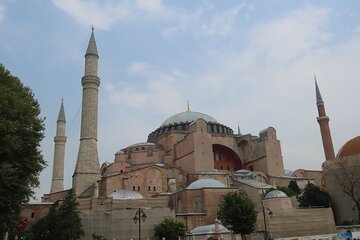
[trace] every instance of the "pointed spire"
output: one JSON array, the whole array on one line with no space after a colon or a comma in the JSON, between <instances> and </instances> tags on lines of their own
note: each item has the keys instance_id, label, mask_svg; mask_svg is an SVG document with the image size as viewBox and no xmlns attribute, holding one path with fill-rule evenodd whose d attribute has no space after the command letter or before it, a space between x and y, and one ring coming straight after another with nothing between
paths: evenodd
<instances>
[{"instance_id":1,"label":"pointed spire","mask_svg":"<svg viewBox=\"0 0 360 240\"><path fill-rule=\"evenodd\" d=\"M66 122L64 107L63 100L62 98L61 106L59 112L57 121L60 122L58 121Z\"/></svg>"},{"instance_id":2,"label":"pointed spire","mask_svg":"<svg viewBox=\"0 0 360 240\"><path fill-rule=\"evenodd\" d=\"M316 94L316 102L317 104L322 103L324 103L319 89L316 79L316 75L314 75L315 82Z\"/></svg>"},{"instance_id":3,"label":"pointed spire","mask_svg":"<svg viewBox=\"0 0 360 240\"><path fill-rule=\"evenodd\" d=\"M237 122L238 131L238 135L241 135L240 126L239 127L239 122Z\"/></svg>"},{"instance_id":4,"label":"pointed spire","mask_svg":"<svg viewBox=\"0 0 360 240\"><path fill-rule=\"evenodd\" d=\"M85 56L90 55L94 55L98 57L98 53L95 39L94 34L94 28L92 25L92 31L88 46Z\"/></svg>"},{"instance_id":5,"label":"pointed spire","mask_svg":"<svg viewBox=\"0 0 360 240\"><path fill-rule=\"evenodd\" d=\"M190 107L189 101L187 101L187 112L192 112L192 111Z\"/></svg>"}]
</instances>

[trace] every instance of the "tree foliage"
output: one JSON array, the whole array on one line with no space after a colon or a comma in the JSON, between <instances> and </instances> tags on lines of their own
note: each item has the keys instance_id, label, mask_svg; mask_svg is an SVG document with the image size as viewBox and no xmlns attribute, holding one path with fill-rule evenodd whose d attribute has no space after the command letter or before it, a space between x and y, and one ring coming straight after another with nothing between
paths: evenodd
<instances>
[{"instance_id":1,"label":"tree foliage","mask_svg":"<svg viewBox=\"0 0 360 240\"><path fill-rule=\"evenodd\" d=\"M186 227L184 223L182 221L170 218L165 218L162 222L156 225L155 226L154 231L155 229L155 236L159 237L161 240L164 236L166 240L178 240L179 237L185 237L186 231Z\"/></svg>"},{"instance_id":2,"label":"tree foliage","mask_svg":"<svg viewBox=\"0 0 360 240\"><path fill-rule=\"evenodd\" d=\"M92 233L92 235L91 235L93 240L108 240L103 236L99 234L93 233Z\"/></svg>"},{"instance_id":3,"label":"tree foliage","mask_svg":"<svg viewBox=\"0 0 360 240\"><path fill-rule=\"evenodd\" d=\"M76 201L75 191L70 190L64 200L60 207L53 206L48 215L41 219L35 224L32 226L31 231L33 235L33 240L77 240L85 234L82 229L82 225L80 216L80 212L78 208L78 204Z\"/></svg>"},{"instance_id":4,"label":"tree foliage","mask_svg":"<svg viewBox=\"0 0 360 240\"><path fill-rule=\"evenodd\" d=\"M14 229L17 223L22 203L26 203L33 194L33 188L39 186L38 176L40 172L46 164L41 154L40 148L40 142L44 136L44 129L43 118L40 117L40 109L39 104L35 98L33 93L28 87L24 86L18 78L12 75L4 66L0 64L0 164L0 234L10 230Z\"/></svg>"},{"instance_id":5,"label":"tree foliage","mask_svg":"<svg viewBox=\"0 0 360 240\"><path fill-rule=\"evenodd\" d=\"M289 183L288 188L289 188L297 194L300 194L300 189L296 181L295 180L291 180Z\"/></svg>"},{"instance_id":6,"label":"tree foliage","mask_svg":"<svg viewBox=\"0 0 360 240\"><path fill-rule=\"evenodd\" d=\"M330 197L328 193L311 183L308 183L305 188L303 193L298 197L299 206L302 207L330 207Z\"/></svg>"},{"instance_id":7,"label":"tree foliage","mask_svg":"<svg viewBox=\"0 0 360 240\"><path fill-rule=\"evenodd\" d=\"M231 230L236 234L240 234L242 235L251 233L255 231L257 215L257 212L255 208L255 205L246 194L245 192L241 191L229 193L224 197L224 199L219 206L218 218L225 226Z\"/></svg>"}]
</instances>

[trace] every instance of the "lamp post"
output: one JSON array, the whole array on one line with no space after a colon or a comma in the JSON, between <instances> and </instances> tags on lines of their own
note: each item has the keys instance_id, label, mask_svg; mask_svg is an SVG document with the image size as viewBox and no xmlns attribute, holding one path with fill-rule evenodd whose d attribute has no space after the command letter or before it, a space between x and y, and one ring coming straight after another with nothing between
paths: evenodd
<instances>
[{"instance_id":1,"label":"lamp post","mask_svg":"<svg viewBox=\"0 0 360 240\"><path fill-rule=\"evenodd\" d=\"M266 215L271 215L273 214L271 210L263 205L263 202L261 201L262 208L264 220L265 234L265 240L269 239L268 238L267 223L266 219Z\"/></svg>"},{"instance_id":2,"label":"lamp post","mask_svg":"<svg viewBox=\"0 0 360 240\"><path fill-rule=\"evenodd\" d=\"M145 221L147 217L143 210L141 208L137 208L139 209L137 210L135 215L133 219L133 220L136 225L138 221L138 230L139 240L141 240L141 221L145 222Z\"/></svg>"}]
</instances>

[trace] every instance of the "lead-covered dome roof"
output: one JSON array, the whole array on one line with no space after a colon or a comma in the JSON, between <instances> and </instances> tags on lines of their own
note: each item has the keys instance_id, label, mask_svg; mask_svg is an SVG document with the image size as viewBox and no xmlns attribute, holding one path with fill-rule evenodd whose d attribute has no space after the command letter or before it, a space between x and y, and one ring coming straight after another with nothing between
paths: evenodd
<instances>
[{"instance_id":1,"label":"lead-covered dome roof","mask_svg":"<svg viewBox=\"0 0 360 240\"><path fill-rule=\"evenodd\" d=\"M221 182L217 180L213 179L200 179L190 184L186 189L199 189L207 187L212 188L226 188L226 186Z\"/></svg>"},{"instance_id":2,"label":"lead-covered dome roof","mask_svg":"<svg viewBox=\"0 0 360 240\"><path fill-rule=\"evenodd\" d=\"M163 122L159 128L149 134L148 137L147 142L156 142L157 138L162 135L169 132L181 132L183 133L187 131L188 127L199 119L203 119L207 125L207 132L217 134L227 134L232 135L234 130L218 122L216 119L209 115L203 113L191 111L189 107L187 111L176 114L170 117Z\"/></svg>"},{"instance_id":3,"label":"lead-covered dome roof","mask_svg":"<svg viewBox=\"0 0 360 240\"><path fill-rule=\"evenodd\" d=\"M356 155L360 154L360 136L358 136L350 140L343 145L339 151L337 155L337 157L344 157Z\"/></svg>"},{"instance_id":4,"label":"lead-covered dome roof","mask_svg":"<svg viewBox=\"0 0 360 240\"><path fill-rule=\"evenodd\" d=\"M109 197L112 197L113 199L120 200L139 199L143 199L143 196L138 192L125 189L120 189L122 190L118 190L112 193Z\"/></svg>"},{"instance_id":5,"label":"lead-covered dome roof","mask_svg":"<svg viewBox=\"0 0 360 240\"><path fill-rule=\"evenodd\" d=\"M199 226L193 229L191 232L194 235L210 234L217 233L227 233L231 232L224 226L220 224L219 223L218 230L215 226L215 224L211 224L213 225L207 225Z\"/></svg>"},{"instance_id":6,"label":"lead-covered dome roof","mask_svg":"<svg viewBox=\"0 0 360 240\"><path fill-rule=\"evenodd\" d=\"M270 192L266 194L266 195L264 199L268 199L283 198L287 198L288 196L283 192L279 190L274 190Z\"/></svg>"},{"instance_id":7,"label":"lead-covered dome roof","mask_svg":"<svg viewBox=\"0 0 360 240\"><path fill-rule=\"evenodd\" d=\"M218 123L216 119L206 114L198 112L186 111L187 112L182 112L174 115L170 117L161 124L161 126L171 125L175 124L184 123L189 123L194 122L198 119L203 119L207 122L211 122Z\"/></svg>"}]
</instances>

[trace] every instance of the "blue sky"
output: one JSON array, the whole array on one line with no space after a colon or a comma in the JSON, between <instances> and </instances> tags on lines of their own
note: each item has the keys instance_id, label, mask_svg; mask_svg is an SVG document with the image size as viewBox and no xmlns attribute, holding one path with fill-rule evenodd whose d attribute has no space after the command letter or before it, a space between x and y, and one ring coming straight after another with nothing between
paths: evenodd
<instances>
[{"instance_id":1,"label":"blue sky","mask_svg":"<svg viewBox=\"0 0 360 240\"><path fill-rule=\"evenodd\" d=\"M64 101L67 120L67 144L65 164L65 187L69 188L78 150L80 129L81 81L84 69L84 56L93 24L99 53L99 74L101 81L99 96L99 139L98 143L100 162L112 162L116 151L134 143L146 141L147 135L173 114L186 110L187 99L194 111L206 113L236 131L238 121L242 132L257 135L260 131L270 126L275 127L280 140L286 169L320 169L324 158L319 128L316 119L314 80L316 74L328 114L336 153L348 139L359 135L360 114L358 110L360 82L360 1L288 1L283 0L253 1L177 1L143 0L120 1L110 0L35 0L31 1L9 0L0 0L0 62L32 89L41 106L42 116L46 117L46 137L42 143L42 151L49 165L40 175L41 185L36 191L38 197L50 189L56 120L62 97Z\"/></svg>"}]
</instances>

